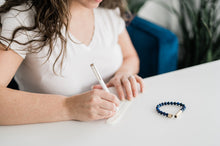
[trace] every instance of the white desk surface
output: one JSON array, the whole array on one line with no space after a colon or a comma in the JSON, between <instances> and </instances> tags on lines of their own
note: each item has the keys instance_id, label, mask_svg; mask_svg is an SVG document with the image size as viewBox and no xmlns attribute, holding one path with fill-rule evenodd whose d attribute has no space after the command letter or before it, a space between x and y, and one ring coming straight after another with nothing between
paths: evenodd
<instances>
[{"instance_id":1,"label":"white desk surface","mask_svg":"<svg viewBox=\"0 0 220 146\"><path fill-rule=\"evenodd\" d=\"M18 126L0 126L0 146L90 146L112 146L116 145L127 146L206 146L219 146L220 132L220 64L220 60L217 61L197 66L177 71L145 79L145 93L141 94L132 104L119 123L115 125L107 125L104 121L86 122L80 122L72 121ZM155 106L159 103L165 101L179 101L185 103L186 107L186 111L181 115L179 119L169 119L158 114L155 109ZM168 111L174 111L171 106Z\"/></svg>"}]
</instances>

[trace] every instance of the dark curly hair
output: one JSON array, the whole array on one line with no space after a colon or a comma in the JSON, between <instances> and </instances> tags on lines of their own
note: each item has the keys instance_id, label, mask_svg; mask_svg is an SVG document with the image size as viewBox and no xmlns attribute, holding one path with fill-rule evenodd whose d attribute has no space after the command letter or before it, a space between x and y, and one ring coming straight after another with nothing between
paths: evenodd
<instances>
[{"instance_id":1,"label":"dark curly hair","mask_svg":"<svg viewBox=\"0 0 220 146\"><path fill-rule=\"evenodd\" d=\"M53 47L54 41L56 38L60 38L62 43L61 44L61 49L53 65L53 70L56 75L56 73L54 69L57 62L60 57L61 57L61 67L62 69L63 60L65 55L66 49L66 37L62 35L61 30L61 29L64 25L67 30L68 26L68 18L70 14L69 11L69 0L13 0L6 0L4 4L0 7L0 14L8 12L11 9L16 6L23 5L21 4L26 4L30 6L27 10L23 10L21 11L26 11L32 8L34 8L36 12L35 18L34 19L35 21L34 26L26 27L24 26L17 28L13 31L12 38L9 39L4 37L0 36L0 40L4 41L9 42L8 46L1 45L5 50L9 50L11 42L12 43L13 42L17 43L21 45L27 45L32 43L33 42L37 42L40 44L37 46L32 47L24 49L30 53L36 53L40 52L43 48L44 46L49 45L49 49L47 55L47 60L49 59L53 51ZM127 16L128 13L125 0L103 0L103 1L100 5L100 7L108 8L109 9L113 9L119 7L121 14L122 18L126 19L128 15ZM15 40L15 35L20 31L37 31L37 34L40 34L40 39L34 39L24 43L19 42Z\"/></svg>"}]
</instances>

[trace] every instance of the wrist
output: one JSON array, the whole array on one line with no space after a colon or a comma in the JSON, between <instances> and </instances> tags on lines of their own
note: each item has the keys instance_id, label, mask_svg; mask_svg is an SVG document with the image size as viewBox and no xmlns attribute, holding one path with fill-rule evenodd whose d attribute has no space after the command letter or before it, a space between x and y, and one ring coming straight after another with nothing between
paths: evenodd
<instances>
[{"instance_id":1,"label":"wrist","mask_svg":"<svg viewBox=\"0 0 220 146\"><path fill-rule=\"evenodd\" d=\"M76 119L76 114L75 110L76 112L74 104L75 103L74 100L76 96L72 96L70 97L66 97L64 100L65 112L66 116L69 120L73 120Z\"/></svg>"},{"instance_id":2,"label":"wrist","mask_svg":"<svg viewBox=\"0 0 220 146\"><path fill-rule=\"evenodd\" d=\"M62 113L63 117L67 120L72 120L73 118L73 111L70 109L72 109L70 105L72 104L70 102L72 101L69 99L73 97L64 97L62 102L63 108L63 112Z\"/></svg>"}]
</instances>

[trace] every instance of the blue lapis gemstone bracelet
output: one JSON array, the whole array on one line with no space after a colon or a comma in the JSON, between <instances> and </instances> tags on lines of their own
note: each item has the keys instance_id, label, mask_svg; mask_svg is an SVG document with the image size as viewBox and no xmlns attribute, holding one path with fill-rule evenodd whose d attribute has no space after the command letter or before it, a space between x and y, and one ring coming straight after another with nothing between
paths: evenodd
<instances>
[{"instance_id":1,"label":"blue lapis gemstone bracelet","mask_svg":"<svg viewBox=\"0 0 220 146\"><path fill-rule=\"evenodd\" d=\"M185 112L186 107L183 103L175 102L165 102L158 104L156 107L156 111L160 114L170 118L174 117L172 116L174 115L161 111L160 108L161 107L165 105L172 105L181 106L181 108L174 116L176 119L184 110Z\"/></svg>"}]
</instances>

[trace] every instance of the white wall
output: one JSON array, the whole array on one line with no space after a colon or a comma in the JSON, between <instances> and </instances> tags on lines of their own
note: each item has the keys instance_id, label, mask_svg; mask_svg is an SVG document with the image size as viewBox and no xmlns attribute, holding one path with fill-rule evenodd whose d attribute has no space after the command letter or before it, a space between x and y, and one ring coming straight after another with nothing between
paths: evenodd
<instances>
[{"instance_id":1,"label":"white wall","mask_svg":"<svg viewBox=\"0 0 220 146\"><path fill-rule=\"evenodd\" d=\"M179 9L179 5L178 1L180 0L148 0L145 4L140 10L138 14L138 16L142 17L143 18L159 25L169 29L179 36L181 36L180 32L179 31L178 23L177 19L175 15L168 12L164 7L154 1L161 1L167 4L172 7L175 7L178 11ZM195 0L197 5L198 7L199 5L200 0ZM219 1L218 6L220 6L220 0ZM220 12L218 14L219 18L220 16ZM219 31L220 33L220 28Z\"/></svg>"},{"instance_id":2,"label":"white wall","mask_svg":"<svg viewBox=\"0 0 220 146\"><path fill-rule=\"evenodd\" d=\"M140 10L138 14L138 16L139 16L145 19L157 24L166 28L172 28L173 30L177 30L177 20L175 16L167 11L164 7L154 1L161 1L169 5L170 6L175 7L177 10L179 6L178 5L177 0L150 0L145 3L145 4Z\"/></svg>"},{"instance_id":3,"label":"white wall","mask_svg":"<svg viewBox=\"0 0 220 146\"><path fill-rule=\"evenodd\" d=\"M0 0L0 5L2 5L5 1L6 0Z\"/></svg>"}]
</instances>

